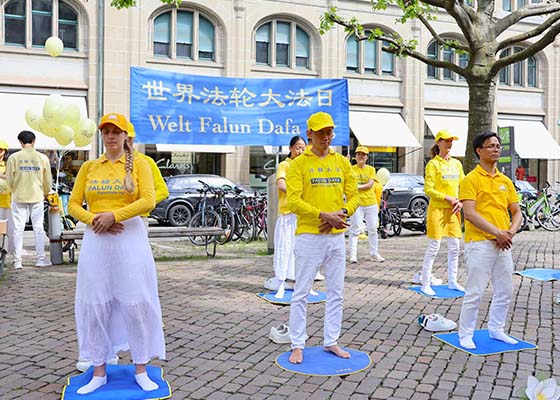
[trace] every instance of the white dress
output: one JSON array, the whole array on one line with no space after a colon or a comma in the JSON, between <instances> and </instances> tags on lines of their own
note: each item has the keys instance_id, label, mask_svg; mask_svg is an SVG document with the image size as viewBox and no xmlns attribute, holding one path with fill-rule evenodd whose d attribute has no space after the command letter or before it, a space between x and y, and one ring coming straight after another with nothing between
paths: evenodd
<instances>
[{"instance_id":1,"label":"white dress","mask_svg":"<svg viewBox=\"0 0 560 400\"><path fill-rule=\"evenodd\" d=\"M94 233L90 225L86 229L79 257L75 309L80 359L91 359L94 366L102 365L119 351L130 350L132 359L135 364L144 364L155 358L165 359L165 345L162 324L161 306L158 296L156 269L147 234L141 217L135 217L123 222L125 227L123 232L115 235Z\"/></svg>"}]
</instances>

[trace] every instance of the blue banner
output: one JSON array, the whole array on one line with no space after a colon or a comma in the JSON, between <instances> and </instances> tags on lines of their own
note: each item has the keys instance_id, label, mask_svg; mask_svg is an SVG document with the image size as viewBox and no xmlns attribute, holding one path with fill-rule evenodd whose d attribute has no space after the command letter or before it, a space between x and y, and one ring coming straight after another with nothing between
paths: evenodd
<instances>
[{"instance_id":1,"label":"blue banner","mask_svg":"<svg viewBox=\"0 0 560 400\"><path fill-rule=\"evenodd\" d=\"M130 88L131 121L135 126L137 142L148 144L194 144L287 146L293 135L301 135L305 138L306 122L310 115L319 111L331 113L335 123L335 137L332 144L340 146L349 144L348 90L346 79L240 79L193 75L135 67L131 67Z\"/></svg>"}]
</instances>

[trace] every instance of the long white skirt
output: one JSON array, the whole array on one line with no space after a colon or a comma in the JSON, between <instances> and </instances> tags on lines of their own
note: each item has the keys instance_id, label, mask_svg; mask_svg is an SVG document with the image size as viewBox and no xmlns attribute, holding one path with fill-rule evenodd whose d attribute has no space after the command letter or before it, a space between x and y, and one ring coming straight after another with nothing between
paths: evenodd
<instances>
[{"instance_id":1,"label":"long white skirt","mask_svg":"<svg viewBox=\"0 0 560 400\"><path fill-rule=\"evenodd\" d=\"M279 215L276 221L274 236L274 257L273 261L275 276L279 284L287 279L295 280L295 260L294 256L295 236L297 221L297 216L292 213L283 215Z\"/></svg>"},{"instance_id":2,"label":"long white skirt","mask_svg":"<svg viewBox=\"0 0 560 400\"><path fill-rule=\"evenodd\" d=\"M144 225L140 216L123 222L125 229L119 235L95 234L89 225L85 232L78 263L78 267L75 312L80 359L91 359L94 366L102 365L119 351L130 350L132 359L135 364L144 364L155 358L165 359L165 346L155 264Z\"/></svg>"}]
</instances>

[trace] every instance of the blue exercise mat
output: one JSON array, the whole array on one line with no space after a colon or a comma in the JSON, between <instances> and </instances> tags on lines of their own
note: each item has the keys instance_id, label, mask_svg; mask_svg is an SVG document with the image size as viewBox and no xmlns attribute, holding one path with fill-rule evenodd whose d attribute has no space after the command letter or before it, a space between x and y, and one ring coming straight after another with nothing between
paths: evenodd
<instances>
[{"instance_id":1,"label":"blue exercise mat","mask_svg":"<svg viewBox=\"0 0 560 400\"><path fill-rule=\"evenodd\" d=\"M512 345L489 337L488 329L484 330L475 330L473 340L476 346L476 349L467 349L459 345L458 332L438 334L434 334L433 337L456 348L472 355L482 356L491 355L508 352L519 351L530 349L536 349L537 345L526 342L514 337L519 343Z\"/></svg>"},{"instance_id":2,"label":"blue exercise mat","mask_svg":"<svg viewBox=\"0 0 560 400\"><path fill-rule=\"evenodd\" d=\"M293 294L293 289L286 289L282 298L275 298L276 291L268 293L258 293L257 296L270 303L280 305L289 305ZM317 296L309 295L307 299L310 304L325 302L326 300L326 292L317 291Z\"/></svg>"},{"instance_id":3,"label":"blue exercise mat","mask_svg":"<svg viewBox=\"0 0 560 400\"><path fill-rule=\"evenodd\" d=\"M445 285L439 285L430 287L437 293L434 296L430 296L424 293L420 290L422 286L409 286L407 289L415 292L427 297L432 298L459 298L464 296L465 292L460 290L450 289Z\"/></svg>"},{"instance_id":4,"label":"blue exercise mat","mask_svg":"<svg viewBox=\"0 0 560 400\"><path fill-rule=\"evenodd\" d=\"M294 364L289 362L289 358L291 351L280 354L275 361L278 366L287 371L305 375L320 376L341 376L348 375L360 372L370 367L372 363L370 356L365 352L343 348L351 354L351 358L345 359L337 356L330 352L325 351L323 347L306 347L303 352L303 362L300 364Z\"/></svg>"},{"instance_id":5,"label":"blue exercise mat","mask_svg":"<svg viewBox=\"0 0 560 400\"><path fill-rule=\"evenodd\" d=\"M91 367L83 373L75 376L69 377L67 384L63 390L61 400L148 400L167 399L172 396L170 385L163 377L163 370L159 367L151 366L147 366L147 371L149 378L159 386L158 389L151 391L143 391L138 385L135 380L135 365L107 365L106 369L107 377L107 384L93 392L85 395L77 394L77 390L81 387L89 383L93 375L93 367Z\"/></svg>"},{"instance_id":6,"label":"blue exercise mat","mask_svg":"<svg viewBox=\"0 0 560 400\"><path fill-rule=\"evenodd\" d=\"M521 276L537 280L544 281L551 281L560 279L560 270L541 268L535 268L533 269L526 269L522 271L516 271L515 274L521 275Z\"/></svg>"}]
</instances>

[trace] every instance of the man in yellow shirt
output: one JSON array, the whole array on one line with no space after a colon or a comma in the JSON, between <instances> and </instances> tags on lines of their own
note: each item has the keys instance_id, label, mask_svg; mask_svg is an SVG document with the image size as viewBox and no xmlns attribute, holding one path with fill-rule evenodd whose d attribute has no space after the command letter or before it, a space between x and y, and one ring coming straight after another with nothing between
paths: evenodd
<instances>
[{"instance_id":1,"label":"man in yellow shirt","mask_svg":"<svg viewBox=\"0 0 560 400\"><path fill-rule=\"evenodd\" d=\"M153 175L156 199L155 200L156 205L160 202L164 200L169 196L169 192L165 181L162 176L160 169L152 158L146 155L135 150L134 155L135 158L140 157L147 160ZM135 138L135 130L134 125L130 122L128 122L127 139L132 148ZM150 213L149 212L141 216L144 222L148 231L149 223L147 219Z\"/></svg>"},{"instance_id":2,"label":"man in yellow shirt","mask_svg":"<svg viewBox=\"0 0 560 400\"><path fill-rule=\"evenodd\" d=\"M307 122L311 132L312 146L292 162L287 174L288 205L291 212L297 214L297 223L295 245L295 286L290 308L290 334L292 353L289 358L290 363L302 363L306 337L307 297L319 268L323 266L327 284L327 297L325 309L324 348L340 357L347 358L351 355L337 345L337 341L340 336L343 307L343 298L346 257L344 230L350 225L345 221L349 215L353 214L358 204L358 193L356 180L348 160L331 149L330 145L334 136L334 121L328 113L319 112L310 116Z\"/></svg>"},{"instance_id":3,"label":"man in yellow shirt","mask_svg":"<svg viewBox=\"0 0 560 400\"><path fill-rule=\"evenodd\" d=\"M12 189L12 212L14 224L14 246L13 253L15 269L22 269L23 234L27 220L31 217L35 240L36 255L37 257L36 266L42 267L52 265L45 255L44 209L43 200L51 189L52 178L49 160L44 154L38 152L34 149L35 137L34 133L29 131L21 131L18 136L22 149L8 158L6 173L8 186Z\"/></svg>"},{"instance_id":4,"label":"man in yellow shirt","mask_svg":"<svg viewBox=\"0 0 560 400\"><path fill-rule=\"evenodd\" d=\"M492 283L493 293L489 314L488 330L490 337L514 345L518 342L504 333L505 322L512 294L512 282L513 264L511 252L512 241L521 223L521 213L515 188L510 179L498 171L496 166L501 152L501 144L498 135L492 132L483 132L474 139L473 148L480 161L478 166L465 177L460 188L459 197L462 202L465 219L465 258L467 277L459 324L459 338L461 346L468 349L476 349L473 339L474 330L476 326L480 302L490 278Z\"/></svg>"},{"instance_id":5,"label":"man in yellow shirt","mask_svg":"<svg viewBox=\"0 0 560 400\"><path fill-rule=\"evenodd\" d=\"M377 229L378 225L379 207L374 186L374 182L376 175L375 168L366 164L368 158L369 150L366 146L357 146L355 153L357 164L352 166L352 170L356 177L358 186L359 200L359 206L351 219L351 227L349 233L350 263L357 263L357 257L358 237L360 233L363 220L365 219L368 235L370 260L382 262L386 260L379 254L378 245L378 234Z\"/></svg>"}]
</instances>

